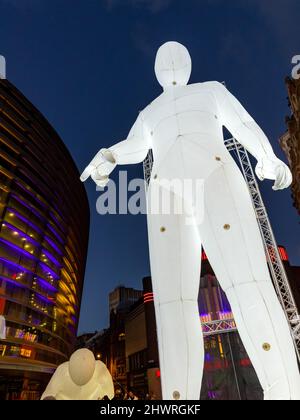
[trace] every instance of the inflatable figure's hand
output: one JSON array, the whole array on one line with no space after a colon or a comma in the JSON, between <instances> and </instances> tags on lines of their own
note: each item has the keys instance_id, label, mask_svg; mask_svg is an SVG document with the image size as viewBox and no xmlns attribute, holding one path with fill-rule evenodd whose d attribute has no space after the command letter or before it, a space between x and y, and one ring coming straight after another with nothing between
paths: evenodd
<instances>
[{"instance_id":1,"label":"inflatable figure's hand","mask_svg":"<svg viewBox=\"0 0 300 420\"><path fill-rule=\"evenodd\" d=\"M101 187L105 187L109 180L109 176L111 172L115 169L116 165L116 161L112 152L108 149L101 149L86 168L82 174L80 178L83 183L91 176L97 186Z\"/></svg>"},{"instance_id":2,"label":"inflatable figure's hand","mask_svg":"<svg viewBox=\"0 0 300 420\"><path fill-rule=\"evenodd\" d=\"M258 161L255 171L258 178L262 181L265 179L275 180L274 187L273 185L273 190L281 190L287 188L291 185L293 179L291 172L289 168L285 163L278 159L279 158L273 157L275 158L264 158Z\"/></svg>"}]
</instances>

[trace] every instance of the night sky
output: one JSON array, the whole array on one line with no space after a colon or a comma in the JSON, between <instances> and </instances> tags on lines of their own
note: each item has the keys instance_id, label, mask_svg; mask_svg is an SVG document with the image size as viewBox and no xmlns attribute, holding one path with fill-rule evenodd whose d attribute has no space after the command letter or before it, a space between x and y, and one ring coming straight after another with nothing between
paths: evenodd
<instances>
[{"instance_id":1,"label":"night sky","mask_svg":"<svg viewBox=\"0 0 300 420\"><path fill-rule=\"evenodd\" d=\"M0 54L5 56L7 61L7 78L43 113L65 142L81 171L100 148L111 145L125 138L139 111L162 92L152 71L157 48L166 41L175 40L185 44L189 49L193 59L192 82L211 80L225 81L228 88L236 95L265 131L279 157L285 159L278 145L278 138L285 130L285 116L289 114L284 77L291 74L293 56L300 53L299 36L300 0L79 0L0 0ZM90 180L86 185L91 207L91 232L79 332L98 330L108 325L108 293L119 284L139 288L143 277L150 274L145 216L99 216L94 208L99 194ZM286 246L292 263L300 265L299 219L290 199L290 191L272 192L270 181L265 181L261 188L278 242ZM126 167L129 178L142 177L142 165ZM118 179L117 169L112 178Z\"/></svg>"}]
</instances>

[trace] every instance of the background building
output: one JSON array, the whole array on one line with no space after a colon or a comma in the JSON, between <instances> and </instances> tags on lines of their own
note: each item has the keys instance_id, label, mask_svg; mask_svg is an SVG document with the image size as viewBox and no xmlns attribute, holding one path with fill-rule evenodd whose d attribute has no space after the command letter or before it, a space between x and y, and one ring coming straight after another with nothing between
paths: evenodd
<instances>
[{"instance_id":1,"label":"background building","mask_svg":"<svg viewBox=\"0 0 300 420\"><path fill-rule=\"evenodd\" d=\"M199 316L202 323L224 320L231 327L218 334L207 335L206 327L202 326L205 336L204 340L205 350L205 360L203 380L200 400L233 400L262 399L262 391L255 372L247 355L236 328L230 306L214 275L206 256L203 251L202 256L202 264L201 283L199 293ZM160 377L157 338L154 305L154 298L151 286L151 278L145 278L143 282L144 286L144 301L138 301L131 309L126 318L125 331L126 362L128 386L132 388L140 395L144 396L148 393L157 398L161 398Z\"/></svg>"},{"instance_id":2,"label":"background building","mask_svg":"<svg viewBox=\"0 0 300 420\"><path fill-rule=\"evenodd\" d=\"M92 334L84 334L78 337L77 342L77 348L85 347L93 351L95 358L104 362L108 367L113 378L116 389L120 389L125 393L127 389L131 388L135 390L139 395L144 397L146 393L150 392L158 397L161 396L156 326L151 278L149 277L143 279L143 290L137 290L121 286L117 288L109 294L110 314L110 324L108 329Z\"/></svg>"},{"instance_id":3,"label":"background building","mask_svg":"<svg viewBox=\"0 0 300 420\"><path fill-rule=\"evenodd\" d=\"M109 296L110 321L109 334L110 338L109 343L110 343L109 354L109 368L115 383L124 388L127 387L126 362L125 337L125 323L126 317L132 306L137 300L141 298L143 294L141 290L136 290L131 288L127 288L123 286L118 286ZM107 343L105 339L103 343Z\"/></svg>"},{"instance_id":4,"label":"background building","mask_svg":"<svg viewBox=\"0 0 300 420\"><path fill-rule=\"evenodd\" d=\"M57 134L35 107L7 80L0 80L0 296L0 314L5 316L7 327L7 336L5 340L0 340L0 398L37 398L57 365L67 360L73 350L77 329L86 259L89 225L89 208L85 190L79 179L79 173L70 154Z\"/></svg>"},{"instance_id":5,"label":"background building","mask_svg":"<svg viewBox=\"0 0 300 420\"><path fill-rule=\"evenodd\" d=\"M279 246L279 252L285 269L288 277L290 286L299 312L300 312L300 267L298 266L292 266L290 263L287 251L285 247L281 246Z\"/></svg>"},{"instance_id":6,"label":"background building","mask_svg":"<svg viewBox=\"0 0 300 420\"><path fill-rule=\"evenodd\" d=\"M161 398L160 374L156 324L154 304L154 298L152 288L151 277L147 277L143 279L143 297L133 305L126 318L125 325L126 370L128 387L134 389L134 391L143 397L147 394L153 396L157 399Z\"/></svg>"},{"instance_id":7,"label":"background building","mask_svg":"<svg viewBox=\"0 0 300 420\"><path fill-rule=\"evenodd\" d=\"M257 376L237 331L233 314L226 296L220 287L218 282L210 265L205 253L203 251L202 256L202 264L201 281L199 295L199 309L201 321L204 324L216 321L223 321L227 323L221 329L223 333L207 334L207 327L203 327L204 337L205 357L204 371L201 394L201 400L259 400L263 398L262 391Z\"/></svg>"},{"instance_id":8,"label":"background building","mask_svg":"<svg viewBox=\"0 0 300 420\"><path fill-rule=\"evenodd\" d=\"M143 291L135 291L123 287L123 291L116 289L110 295L110 302L115 301L115 296L123 296L123 304L119 299L116 308L112 305L110 328L92 335L81 336L78 341L80 346L90 348L94 353L96 358L101 359L109 368L113 376L116 388L126 389L131 388L143 398L149 393L157 399L161 398L160 374L153 292L150 277L145 277L143 281ZM202 260L201 281L199 293L199 314L204 335L205 355L204 373L200 400L262 400L263 394L257 376L237 331L230 305L216 278L205 253L202 251ZM300 307L300 286L299 281L300 267L294 267L290 265L286 249L280 245L279 252L287 273L297 303ZM220 328L209 328L216 323ZM126 298L129 294L135 298L130 299ZM130 306L131 299L136 301Z\"/></svg>"},{"instance_id":9,"label":"background building","mask_svg":"<svg viewBox=\"0 0 300 420\"><path fill-rule=\"evenodd\" d=\"M128 288L122 285L120 285L112 291L109 295L109 307L110 317L114 313L125 311L126 312L130 306L136 302L143 294L141 290L137 290L132 288Z\"/></svg>"},{"instance_id":10,"label":"background building","mask_svg":"<svg viewBox=\"0 0 300 420\"><path fill-rule=\"evenodd\" d=\"M293 174L292 195L294 205L300 215L300 79L295 79L287 78L286 81L287 90L288 90L289 103L292 113L292 115L286 119L288 130L281 138L280 141L281 146L287 157Z\"/></svg>"}]
</instances>

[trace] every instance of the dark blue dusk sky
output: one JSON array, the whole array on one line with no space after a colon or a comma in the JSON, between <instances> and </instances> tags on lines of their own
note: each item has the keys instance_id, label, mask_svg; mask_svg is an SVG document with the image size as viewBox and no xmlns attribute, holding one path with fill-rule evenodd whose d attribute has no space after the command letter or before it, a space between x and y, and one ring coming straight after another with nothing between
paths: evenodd
<instances>
[{"instance_id":1,"label":"dark blue dusk sky","mask_svg":"<svg viewBox=\"0 0 300 420\"><path fill-rule=\"evenodd\" d=\"M0 54L5 56L7 61L7 76L45 116L58 132L69 149L81 171L101 147L108 146L125 138L139 111L161 92L154 75L153 67L156 50L165 41L176 40L186 45L190 50L193 60L192 82L211 80L226 81L227 86L241 101L265 131L279 156L284 157L278 145L278 138L285 130L285 116L289 114L284 77L291 74L293 56L300 53L299 33L300 11L300 0L0 0ZM94 207L99 194L92 182L87 182L91 211L91 224L90 241L79 332L98 330L108 325L108 293L119 284L140 288L142 277L149 274L146 216L98 216ZM299 218L292 204L289 191L273 193L270 182L265 182L261 188L278 242L286 246L293 264L300 264ZM142 165L127 167L130 177L142 177ZM112 178L117 179L119 171L115 171Z\"/></svg>"}]
</instances>

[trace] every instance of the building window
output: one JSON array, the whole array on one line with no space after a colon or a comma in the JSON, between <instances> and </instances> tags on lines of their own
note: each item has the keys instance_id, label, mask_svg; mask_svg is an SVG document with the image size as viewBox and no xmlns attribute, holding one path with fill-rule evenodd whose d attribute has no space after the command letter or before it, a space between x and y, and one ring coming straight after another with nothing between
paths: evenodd
<instances>
[{"instance_id":1,"label":"building window","mask_svg":"<svg viewBox=\"0 0 300 420\"><path fill-rule=\"evenodd\" d=\"M147 354L146 350L142 350L144 351L141 351L129 356L129 363L130 371L134 371L146 368L147 364Z\"/></svg>"}]
</instances>

